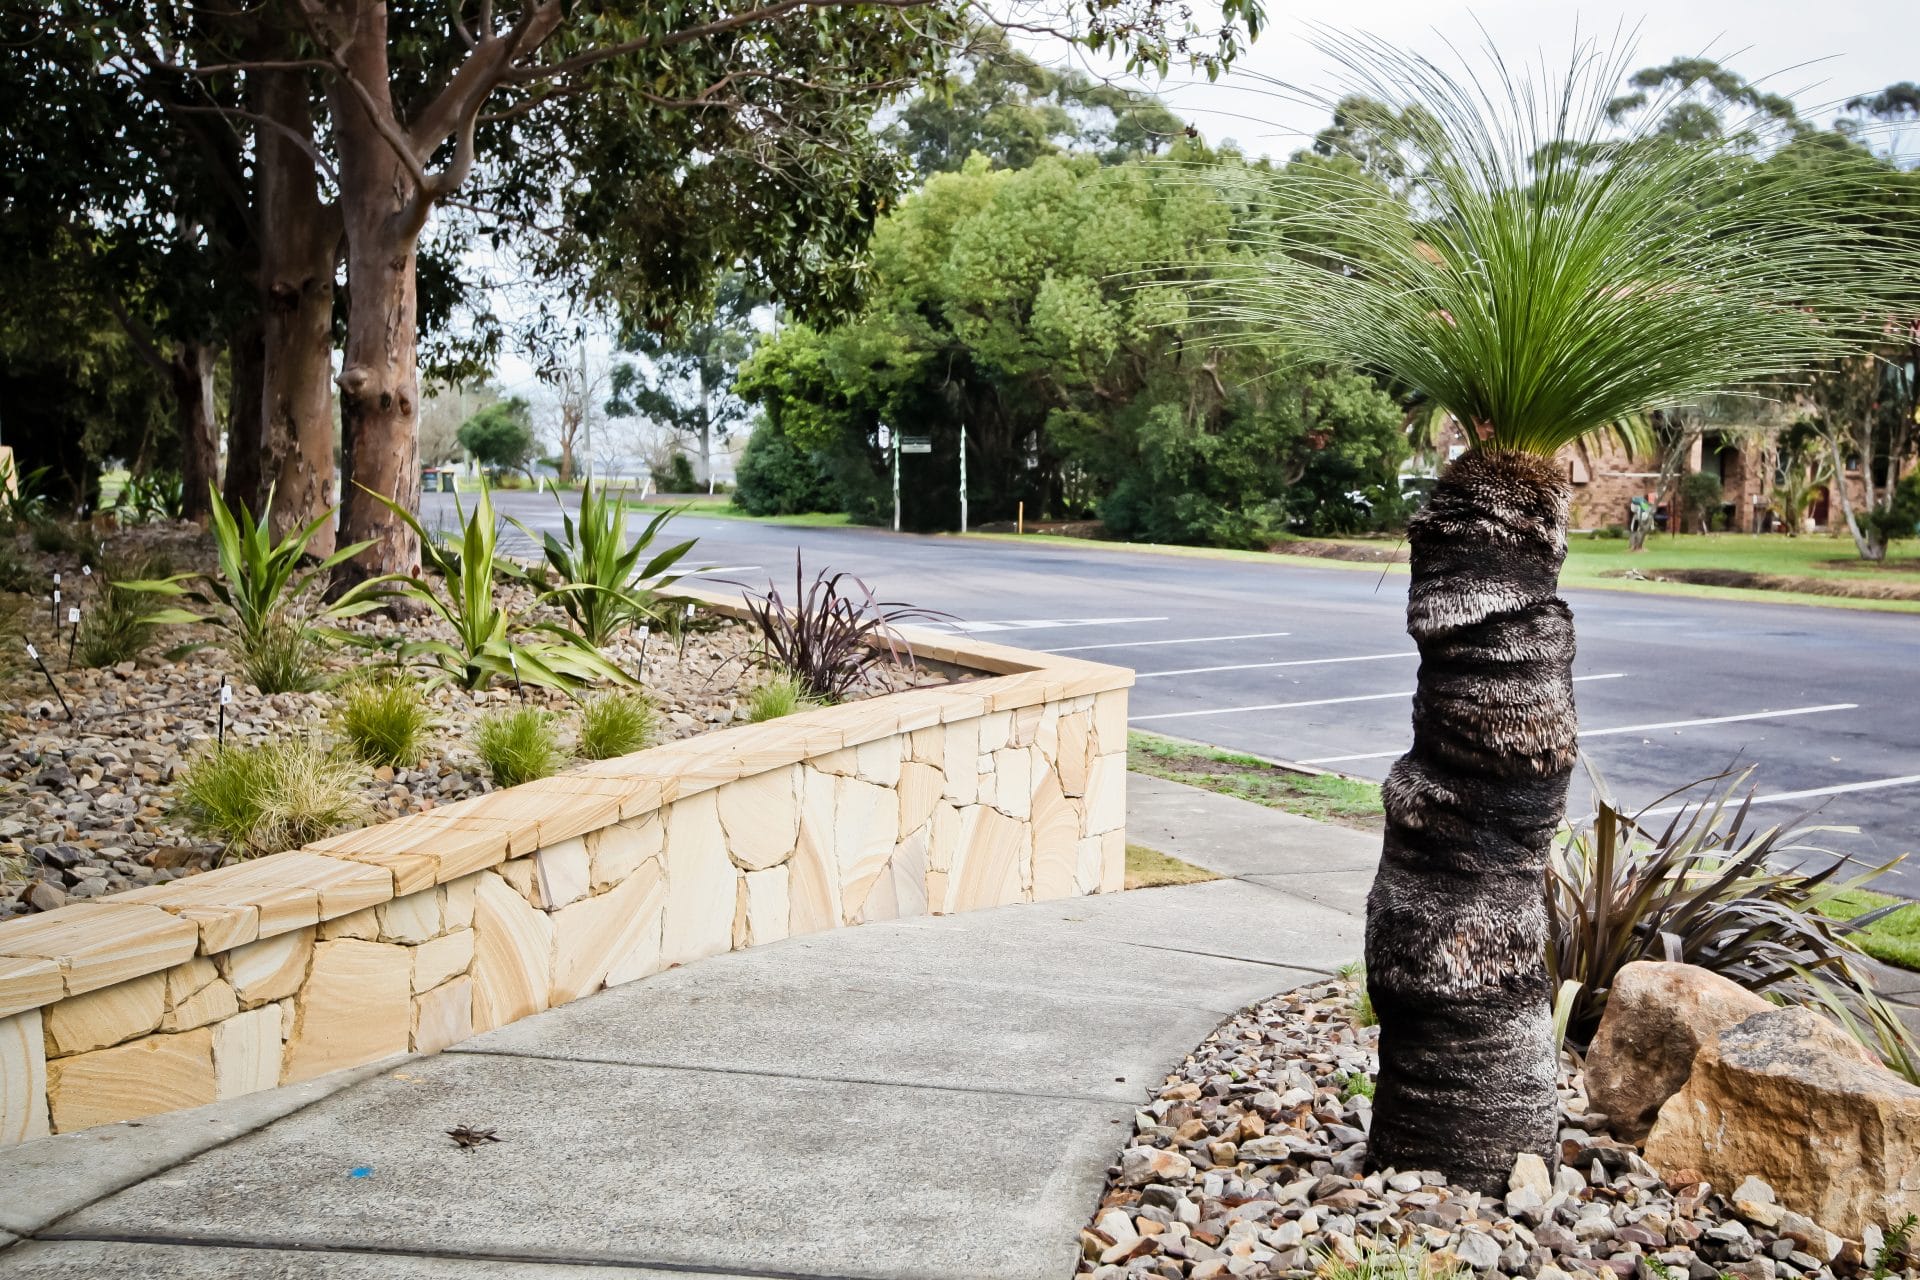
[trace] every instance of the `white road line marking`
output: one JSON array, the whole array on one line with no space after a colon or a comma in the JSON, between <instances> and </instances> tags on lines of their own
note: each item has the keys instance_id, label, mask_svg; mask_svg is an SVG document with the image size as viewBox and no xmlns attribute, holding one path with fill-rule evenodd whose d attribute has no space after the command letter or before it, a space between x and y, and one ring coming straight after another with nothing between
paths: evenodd
<instances>
[{"instance_id":1,"label":"white road line marking","mask_svg":"<svg viewBox=\"0 0 1920 1280\"><path fill-rule=\"evenodd\" d=\"M1218 642L1265 638L1274 638L1290 636L1291 632L1272 632L1217 636L1107 643L1038 650L1047 653L1064 653L1103 649L1158 646Z\"/></svg>"},{"instance_id":2,"label":"white road line marking","mask_svg":"<svg viewBox=\"0 0 1920 1280\"><path fill-rule=\"evenodd\" d=\"M955 631L967 633L1115 625L1164 622L1169 619L1162 617L1114 617L1064 620L1054 619L983 621L959 621L946 624Z\"/></svg>"},{"instance_id":3,"label":"white road line marking","mask_svg":"<svg viewBox=\"0 0 1920 1280\"><path fill-rule=\"evenodd\" d=\"M1855 709L1859 704L1842 703L1725 716L1631 725L1581 731L1580 739L1729 723L1772 719ZM1314 765L1395 757L1404 752L1404 747L1396 750L1303 759L1297 763Z\"/></svg>"},{"instance_id":4,"label":"white road line marking","mask_svg":"<svg viewBox=\"0 0 1920 1280\"><path fill-rule=\"evenodd\" d=\"M1186 718L1263 711L1269 711L1412 697L1414 690L1404 690L1385 693L1308 700L1156 714L1130 717L1132 723L1178 718ZM1575 683L1580 682L1624 678L1625 673L1606 673L1572 677Z\"/></svg>"},{"instance_id":5,"label":"white road line marking","mask_svg":"<svg viewBox=\"0 0 1920 1280\"><path fill-rule=\"evenodd\" d=\"M1417 651L1400 652L1354 656L1238 664L1141 673L1136 673L1135 679L1139 680L1196 674L1245 670L1374 661L1397 658L1418 657Z\"/></svg>"},{"instance_id":6,"label":"white road line marking","mask_svg":"<svg viewBox=\"0 0 1920 1280\"><path fill-rule=\"evenodd\" d=\"M1749 802L1753 804L1779 803L1817 797L1882 789L1920 784L1920 774L1843 784L1756 796ZM1645 810L1641 816L1664 816L1679 812L1685 806L1676 804Z\"/></svg>"},{"instance_id":7,"label":"white road line marking","mask_svg":"<svg viewBox=\"0 0 1920 1280\"><path fill-rule=\"evenodd\" d=\"M740 566L717 566L692 569L687 576L698 576L722 573L755 572L763 571L762 566L754 565L744 565Z\"/></svg>"}]
</instances>

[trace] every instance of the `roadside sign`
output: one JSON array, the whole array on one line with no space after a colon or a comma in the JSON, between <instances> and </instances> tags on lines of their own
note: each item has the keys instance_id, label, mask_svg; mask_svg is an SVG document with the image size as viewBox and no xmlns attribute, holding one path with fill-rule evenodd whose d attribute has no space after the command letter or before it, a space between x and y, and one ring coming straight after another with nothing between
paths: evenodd
<instances>
[{"instance_id":1,"label":"roadside sign","mask_svg":"<svg viewBox=\"0 0 1920 1280\"><path fill-rule=\"evenodd\" d=\"M933 450L931 436L916 436L902 435L901 440L901 452L909 454L930 454Z\"/></svg>"},{"instance_id":2,"label":"roadside sign","mask_svg":"<svg viewBox=\"0 0 1920 1280\"><path fill-rule=\"evenodd\" d=\"M890 449L892 442L892 435L890 427L883 423L878 426L878 445L883 450Z\"/></svg>"}]
</instances>

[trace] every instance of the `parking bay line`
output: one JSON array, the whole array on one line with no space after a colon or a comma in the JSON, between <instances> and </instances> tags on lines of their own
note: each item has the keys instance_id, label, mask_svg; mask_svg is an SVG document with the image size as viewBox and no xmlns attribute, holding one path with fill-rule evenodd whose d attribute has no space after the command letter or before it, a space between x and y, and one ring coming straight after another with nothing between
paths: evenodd
<instances>
[{"instance_id":1,"label":"parking bay line","mask_svg":"<svg viewBox=\"0 0 1920 1280\"><path fill-rule=\"evenodd\" d=\"M1114 642L1039 650L1045 653L1066 653L1119 648L1144 647L1217 642L1266 638L1277 638L1291 636L1291 632L1271 632L1216 636L1150 640L1131 642Z\"/></svg>"},{"instance_id":2,"label":"parking bay line","mask_svg":"<svg viewBox=\"0 0 1920 1280\"><path fill-rule=\"evenodd\" d=\"M1789 708L1780 710L1632 725L1581 731L1578 737L1583 741L1588 738L1771 719L1857 709L1858 704L1846 703ZM1317 765L1396 757L1407 749L1403 747L1394 750L1303 759L1297 763Z\"/></svg>"},{"instance_id":3,"label":"parking bay line","mask_svg":"<svg viewBox=\"0 0 1920 1280\"><path fill-rule=\"evenodd\" d=\"M1413 697L1413 689L1383 693L1286 702L1166 713L1130 717L1130 723L1263 711L1270 711ZM1626 673L1605 673L1572 677L1574 683L1623 678Z\"/></svg>"},{"instance_id":4,"label":"parking bay line","mask_svg":"<svg viewBox=\"0 0 1920 1280\"><path fill-rule=\"evenodd\" d=\"M1786 802L1811 798L1920 784L1920 774L1916 774L1756 796L1742 803L1755 805ZM1645 817L1670 815L1692 806L1676 804L1644 810L1639 816Z\"/></svg>"},{"instance_id":5,"label":"parking bay line","mask_svg":"<svg viewBox=\"0 0 1920 1280\"><path fill-rule=\"evenodd\" d=\"M1135 674L1135 680L1231 671L1373 661L1398 658L1418 657L1416 650L1380 654L1239 664L1139 673Z\"/></svg>"}]
</instances>

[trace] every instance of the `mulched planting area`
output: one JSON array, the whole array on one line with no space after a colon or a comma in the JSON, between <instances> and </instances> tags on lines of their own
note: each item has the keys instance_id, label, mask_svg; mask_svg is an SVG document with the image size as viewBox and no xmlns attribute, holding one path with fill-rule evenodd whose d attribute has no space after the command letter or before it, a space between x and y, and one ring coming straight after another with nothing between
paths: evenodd
<instances>
[{"instance_id":1,"label":"mulched planting area","mask_svg":"<svg viewBox=\"0 0 1920 1280\"><path fill-rule=\"evenodd\" d=\"M1799 1215L1779 1210L1770 1189L1751 1178L1739 1188L1666 1184L1633 1147L1606 1136L1606 1117L1588 1110L1580 1074L1562 1061L1561 1167L1552 1175L1536 1157L1522 1157L1505 1198L1464 1191L1425 1171L1364 1172L1379 1029L1355 1022L1359 984L1341 978L1274 996L1231 1017L1203 1043L1136 1114L1135 1133L1110 1170L1108 1186L1080 1240L1079 1275L1118 1280L1236 1277L1435 1277L1495 1274L1541 1280L1772 1280L1865 1274L1858 1251Z\"/></svg>"}]
</instances>

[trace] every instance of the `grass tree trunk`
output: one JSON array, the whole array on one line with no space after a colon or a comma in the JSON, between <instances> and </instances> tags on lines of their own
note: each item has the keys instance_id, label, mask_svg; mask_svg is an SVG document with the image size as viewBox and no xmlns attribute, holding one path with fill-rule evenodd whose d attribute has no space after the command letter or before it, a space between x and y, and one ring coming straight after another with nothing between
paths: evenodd
<instances>
[{"instance_id":1,"label":"grass tree trunk","mask_svg":"<svg viewBox=\"0 0 1920 1280\"><path fill-rule=\"evenodd\" d=\"M357 81L381 115L391 118L386 5L362 1L348 7L354 22L343 50L344 73L328 89L338 136L342 213L350 294L344 364L338 379L347 484L339 533L343 543L370 539L374 545L339 569L333 586L337 592L377 574L412 571L420 553L412 529L374 496L387 497L409 511L419 505L416 247L426 213L417 181L347 78Z\"/></svg>"},{"instance_id":2,"label":"grass tree trunk","mask_svg":"<svg viewBox=\"0 0 1920 1280\"><path fill-rule=\"evenodd\" d=\"M311 158L299 139L312 140L310 93L302 71L267 70L256 74L259 111L280 126L258 131L258 200L262 227L260 301L265 347L264 383L261 389L262 449L258 480L247 500L249 511L261 512L269 485L275 494L268 525L276 539L313 521L336 502L333 413L332 323L341 231L338 210L321 202ZM335 529L330 522L317 530L306 549L317 557L329 556L335 547Z\"/></svg>"},{"instance_id":3,"label":"grass tree trunk","mask_svg":"<svg viewBox=\"0 0 1920 1280\"><path fill-rule=\"evenodd\" d=\"M1549 843L1563 817L1577 731L1571 676L1574 636L1571 610L1557 595L1571 496L1564 470L1547 457L1480 448L1453 462L1412 524L1408 628L1422 658L1413 706L1413 747L1394 766L1383 788L1387 825L1381 865L1369 899L1366 944L1367 982L1382 1026L1369 1162L1376 1168L1443 1171L1458 1185L1502 1193L1517 1153L1531 1152L1555 1163L1558 1107L1545 944L1544 870Z\"/></svg>"}]
</instances>

